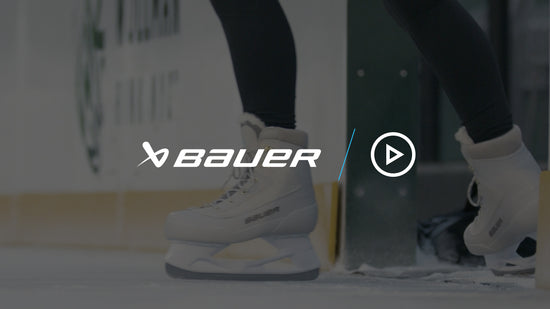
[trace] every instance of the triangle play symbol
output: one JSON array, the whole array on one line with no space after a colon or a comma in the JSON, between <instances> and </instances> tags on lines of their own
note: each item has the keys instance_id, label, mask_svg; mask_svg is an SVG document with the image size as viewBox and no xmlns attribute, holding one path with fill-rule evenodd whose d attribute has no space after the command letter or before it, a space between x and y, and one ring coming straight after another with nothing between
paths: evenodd
<instances>
[{"instance_id":1,"label":"triangle play symbol","mask_svg":"<svg viewBox=\"0 0 550 309\"><path fill-rule=\"evenodd\" d=\"M386 165L388 165L402 157L404 154L401 152L392 147L387 144L386 145Z\"/></svg>"}]
</instances>

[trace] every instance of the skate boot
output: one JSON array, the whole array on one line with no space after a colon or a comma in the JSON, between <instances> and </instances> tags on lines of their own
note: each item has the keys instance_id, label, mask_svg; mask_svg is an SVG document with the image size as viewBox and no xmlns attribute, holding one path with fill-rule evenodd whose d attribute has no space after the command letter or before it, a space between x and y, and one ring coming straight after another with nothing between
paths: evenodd
<instances>
[{"instance_id":1,"label":"skate boot","mask_svg":"<svg viewBox=\"0 0 550 309\"><path fill-rule=\"evenodd\" d=\"M172 213L167 217L165 232L170 245L166 258L166 271L170 277L195 279L240 280L312 280L318 276L320 264L308 237L309 233L314 229L317 219L317 204L315 199L309 164L301 162L296 168L267 168L260 165L253 168L246 168L237 173L235 184L224 193L218 200L203 206ZM257 149L280 148L294 150L307 147L307 135L302 131L272 127L265 127L260 120L251 115L247 114L241 125L241 129L245 145L253 158ZM220 258L215 255L232 244L248 241L257 238L262 238L278 250L277 255L259 260L232 260Z\"/></svg>"},{"instance_id":2,"label":"skate boot","mask_svg":"<svg viewBox=\"0 0 550 309\"><path fill-rule=\"evenodd\" d=\"M468 197L473 205L480 207L478 215L464 232L464 238L467 248L474 254L484 256L486 264L496 275L530 273L534 272L535 262L539 180L540 168L522 142L521 130L515 125L511 131L495 139L475 144L468 135L465 128L461 128L454 137L460 142L463 155L473 171L474 177L468 191ZM471 191L474 182L477 183L478 193L476 198L472 196Z\"/></svg>"}]
</instances>

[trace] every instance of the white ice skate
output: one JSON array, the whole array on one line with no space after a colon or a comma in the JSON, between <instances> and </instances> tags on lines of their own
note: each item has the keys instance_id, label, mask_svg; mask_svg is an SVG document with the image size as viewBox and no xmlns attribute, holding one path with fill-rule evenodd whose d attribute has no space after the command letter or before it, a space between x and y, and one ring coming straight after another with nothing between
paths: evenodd
<instances>
[{"instance_id":1,"label":"white ice skate","mask_svg":"<svg viewBox=\"0 0 550 309\"><path fill-rule=\"evenodd\" d=\"M267 168L259 166L255 168L247 168L237 173L235 185L228 190L216 201L206 205L172 213L167 218L165 232L170 245L166 258L166 271L171 277L195 279L259 280L312 280L318 276L320 264L308 236L315 226L317 218L317 208L312 183L309 164L300 163L297 168ZM246 114L241 125L243 139L248 150L254 154L258 148L280 148L296 150L307 146L307 134L301 131L272 127L265 127L261 121L252 115ZM278 255L259 260L230 260L217 257L216 254L232 244L248 241L260 237L278 249Z\"/></svg>"},{"instance_id":2,"label":"white ice skate","mask_svg":"<svg viewBox=\"0 0 550 309\"><path fill-rule=\"evenodd\" d=\"M479 214L467 228L464 234L465 244L473 254L484 256L487 265L496 275L510 274L533 273L535 265L536 239L539 180L540 168L522 142L521 131L516 125L512 130L500 137L480 143L474 144L464 128L460 129L454 137L460 142L462 153L475 174L467 196L472 204L480 207ZM477 201L473 200L471 189L475 180L478 188Z\"/></svg>"}]
</instances>

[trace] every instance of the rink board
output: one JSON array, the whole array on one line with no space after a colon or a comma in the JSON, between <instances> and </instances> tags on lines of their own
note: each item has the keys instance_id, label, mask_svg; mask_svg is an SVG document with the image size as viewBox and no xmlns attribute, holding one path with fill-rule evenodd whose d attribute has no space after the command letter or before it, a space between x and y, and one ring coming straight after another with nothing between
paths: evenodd
<instances>
[{"instance_id":1,"label":"rink board","mask_svg":"<svg viewBox=\"0 0 550 309\"><path fill-rule=\"evenodd\" d=\"M0 196L0 245L40 245L99 249L159 251L166 251L168 243L164 238L164 220L170 212L202 204L214 200L221 194L221 190L194 190L192 191L140 191L92 193L48 194L24 194L20 196ZM311 235L311 239L325 269L330 268L335 262L338 214L338 183L316 185L315 190L319 208L318 224ZM247 257L260 258L272 254L272 248L265 242L256 240L239 245L222 252L225 257L232 258Z\"/></svg>"},{"instance_id":2,"label":"rink board","mask_svg":"<svg viewBox=\"0 0 550 309\"><path fill-rule=\"evenodd\" d=\"M540 198L537 240L537 254L536 277L536 285L540 288L550 289L550 171L545 171L541 174L540 189Z\"/></svg>"}]
</instances>

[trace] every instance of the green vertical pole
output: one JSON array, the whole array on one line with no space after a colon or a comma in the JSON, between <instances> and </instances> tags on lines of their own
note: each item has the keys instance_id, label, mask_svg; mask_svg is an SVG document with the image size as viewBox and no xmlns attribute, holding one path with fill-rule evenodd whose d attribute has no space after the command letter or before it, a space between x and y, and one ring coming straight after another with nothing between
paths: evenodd
<instances>
[{"instance_id":1,"label":"green vertical pole","mask_svg":"<svg viewBox=\"0 0 550 309\"><path fill-rule=\"evenodd\" d=\"M394 131L405 134L416 144L419 125L418 86L417 70L418 62L418 54L412 42L406 33L398 27L385 10L381 1L349 0L348 7L348 139L351 135L353 128L357 129L346 165L346 201L344 235L344 262L348 268L354 268L364 263L378 267L413 264L415 260L416 236L416 214L414 194L414 169L404 176L397 178L389 178L381 175L374 168L370 159L370 149L375 140L384 133Z\"/></svg>"}]
</instances>

